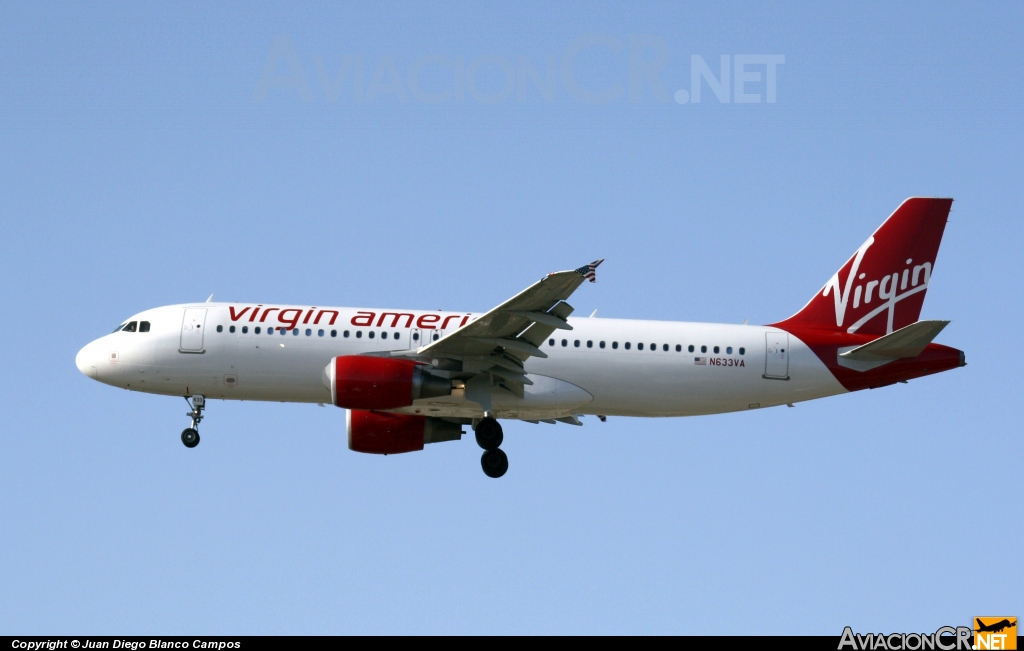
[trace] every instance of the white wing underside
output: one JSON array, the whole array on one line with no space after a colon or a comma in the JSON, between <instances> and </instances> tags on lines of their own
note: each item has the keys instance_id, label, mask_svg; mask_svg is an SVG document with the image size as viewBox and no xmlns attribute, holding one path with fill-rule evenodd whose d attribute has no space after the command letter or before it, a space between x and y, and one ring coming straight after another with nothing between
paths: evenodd
<instances>
[{"instance_id":1,"label":"white wing underside","mask_svg":"<svg viewBox=\"0 0 1024 651\"><path fill-rule=\"evenodd\" d=\"M434 373L462 381L465 387L464 398L480 405L485 413L492 411L492 391L496 388L504 389L520 399L525 396L525 387L536 383L524 372L524 361L533 356L548 357L540 348L543 343L556 329L573 330L565 320L574 310L566 301L586 278L580 271L563 271L550 274L470 323L421 348L404 351L392 351L390 355L416 359L431 364Z\"/></svg>"}]
</instances>

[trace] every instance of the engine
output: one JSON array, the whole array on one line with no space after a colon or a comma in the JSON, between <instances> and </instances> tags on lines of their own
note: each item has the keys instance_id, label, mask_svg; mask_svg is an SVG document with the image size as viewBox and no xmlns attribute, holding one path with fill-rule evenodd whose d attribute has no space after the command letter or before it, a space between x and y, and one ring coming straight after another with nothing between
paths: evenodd
<instances>
[{"instance_id":1,"label":"engine","mask_svg":"<svg viewBox=\"0 0 1024 651\"><path fill-rule=\"evenodd\" d=\"M409 360L362 356L340 356L333 359L325 369L325 381L331 392L333 405L347 409L366 410L384 410L411 406L414 400L451 395L452 389L451 381L431 375L425 371L422 364Z\"/></svg>"},{"instance_id":2,"label":"engine","mask_svg":"<svg viewBox=\"0 0 1024 651\"><path fill-rule=\"evenodd\" d=\"M347 411L347 426L348 446L353 451L376 454L394 454L422 450L425 444L460 439L462 434L460 425L429 417L384 413L352 409Z\"/></svg>"}]
</instances>

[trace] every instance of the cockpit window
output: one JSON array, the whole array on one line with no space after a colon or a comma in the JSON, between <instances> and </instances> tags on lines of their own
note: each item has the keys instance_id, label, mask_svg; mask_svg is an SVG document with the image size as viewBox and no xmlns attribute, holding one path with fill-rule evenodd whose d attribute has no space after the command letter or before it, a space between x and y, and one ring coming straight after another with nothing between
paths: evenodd
<instances>
[{"instance_id":1,"label":"cockpit window","mask_svg":"<svg viewBox=\"0 0 1024 651\"><path fill-rule=\"evenodd\" d=\"M137 321L132 321L125 325L122 329L122 331L129 332L136 332L137 328Z\"/></svg>"},{"instance_id":2,"label":"cockpit window","mask_svg":"<svg viewBox=\"0 0 1024 651\"><path fill-rule=\"evenodd\" d=\"M113 330L112 332L116 332L115 333L122 330L127 325L126 323L122 323Z\"/></svg>"},{"instance_id":3,"label":"cockpit window","mask_svg":"<svg viewBox=\"0 0 1024 651\"><path fill-rule=\"evenodd\" d=\"M149 332L150 330L150 322L146 321L141 321L139 324L139 331L140 333L145 332Z\"/></svg>"}]
</instances>

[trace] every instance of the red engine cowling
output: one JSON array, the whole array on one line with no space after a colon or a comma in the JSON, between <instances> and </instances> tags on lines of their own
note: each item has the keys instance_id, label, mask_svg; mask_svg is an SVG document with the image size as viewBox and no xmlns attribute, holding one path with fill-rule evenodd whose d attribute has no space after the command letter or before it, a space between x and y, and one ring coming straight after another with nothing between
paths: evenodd
<instances>
[{"instance_id":1,"label":"red engine cowling","mask_svg":"<svg viewBox=\"0 0 1024 651\"><path fill-rule=\"evenodd\" d=\"M424 444L459 439L462 434L461 426L434 418L349 409L347 415L347 425L348 445L351 450L365 453L382 454L395 454L423 450Z\"/></svg>"},{"instance_id":2,"label":"red engine cowling","mask_svg":"<svg viewBox=\"0 0 1024 651\"><path fill-rule=\"evenodd\" d=\"M347 409L376 410L393 409L410 406L415 399L451 395L451 381L430 375L416 362L409 360L362 356L340 356L333 359L324 372L331 391L333 405Z\"/></svg>"}]
</instances>

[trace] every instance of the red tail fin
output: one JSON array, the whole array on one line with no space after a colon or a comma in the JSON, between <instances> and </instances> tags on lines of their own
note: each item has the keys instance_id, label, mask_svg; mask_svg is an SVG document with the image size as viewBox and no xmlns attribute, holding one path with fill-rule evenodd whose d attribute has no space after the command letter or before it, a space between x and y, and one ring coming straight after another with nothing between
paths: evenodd
<instances>
[{"instance_id":1,"label":"red tail fin","mask_svg":"<svg viewBox=\"0 0 1024 651\"><path fill-rule=\"evenodd\" d=\"M777 325L784 328L835 330L865 334L883 335L918 321L948 215L953 199L911 198L905 200L801 311Z\"/></svg>"}]
</instances>

